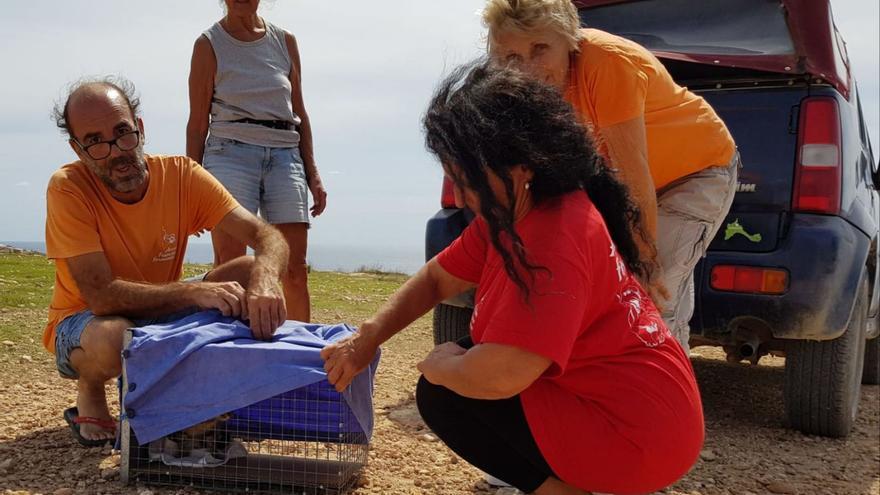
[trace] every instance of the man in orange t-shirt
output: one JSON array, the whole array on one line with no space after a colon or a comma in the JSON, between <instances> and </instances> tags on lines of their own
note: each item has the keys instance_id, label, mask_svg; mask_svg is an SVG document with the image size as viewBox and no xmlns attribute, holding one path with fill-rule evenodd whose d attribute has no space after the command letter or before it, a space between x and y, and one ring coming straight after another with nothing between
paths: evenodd
<instances>
[{"instance_id":1,"label":"man in orange t-shirt","mask_svg":"<svg viewBox=\"0 0 880 495\"><path fill-rule=\"evenodd\" d=\"M577 11L570 0L487 0L482 19L489 30L489 50L493 59L503 64L513 64L563 93L587 126L601 153L627 186L645 221L641 250L645 260L655 260L661 270L657 280L645 281L662 311L663 319L687 351L690 331L688 324L694 309L693 271L726 216L734 197L740 163L734 140L725 125L705 100L677 84L659 60L645 48L629 40L594 29L581 29Z\"/></svg>"},{"instance_id":2,"label":"man in orange t-shirt","mask_svg":"<svg viewBox=\"0 0 880 495\"><path fill-rule=\"evenodd\" d=\"M209 173L187 157L145 155L143 149L144 124L137 114L138 103L132 84L119 78L77 83L55 114L58 126L69 136L69 144L80 160L56 170L47 187L46 255L56 263L56 281L42 344L55 355L59 374L78 381L77 405L64 413L77 441L87 446L102 445L115 437L115 424L107 407L104 383L120 374L123 332L130 327L171 321L201 309L218 309L225 315L249 320L255 338L268 339L287 317L280 281L288 260L288 248L281 234L243 209ZM214 268L198 282L179 283L188 236L206 229L221 232L255 248L255 257L242 257Z\"/></svg>"}]
</instances>

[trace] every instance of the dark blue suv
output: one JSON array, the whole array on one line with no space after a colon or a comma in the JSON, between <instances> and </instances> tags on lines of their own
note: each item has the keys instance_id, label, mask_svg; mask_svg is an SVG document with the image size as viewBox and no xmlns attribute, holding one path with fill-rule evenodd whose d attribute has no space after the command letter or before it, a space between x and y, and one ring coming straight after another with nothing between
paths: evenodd
<instances>
[{"instance_id":1,"label":"dark blue suv","mask_svg":"<svg viewBox=\"0 0 880 495\"><path fill-rule=\"evenodd\" d=\"M856 418L861 383L876 384L880 378L878 308L878 237L880 172L874 158L844 42L836 29L828 0L809 2L790 0L576 0L584 25L624 36L647 47L660 58L678 82L704 97L724 120L736 140L743 159L736 198L725 223L695 271L696 311L691 323L691 346L707 345L724 347L731 362L748 359L754 364L768 352L786 357L784 399L789 425L807 433L845 437ZM444 183L440 210L427 224L426 257L430 259L455 239L473 218L470 212L455 208L450 184ZM434 314L435 342L454 340L468 332L473 294L465 294L436 306Z\"/></svg>"}]
</instances>

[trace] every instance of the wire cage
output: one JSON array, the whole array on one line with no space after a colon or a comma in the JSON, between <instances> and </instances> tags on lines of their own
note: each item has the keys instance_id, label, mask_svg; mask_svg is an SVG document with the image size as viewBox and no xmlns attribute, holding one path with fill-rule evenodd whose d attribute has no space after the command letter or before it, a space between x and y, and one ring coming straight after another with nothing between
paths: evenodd
<instances>
[{"instance_id":1,"label":"wire cage","mask_svg":"<svg viewBox=\"0 0 880 495\"><path fill-rule=\"evenodd\" d=\"M342 494L354 487L368 458L369 440L342 394L336 391L327 381L323 380L229 412L143 445L139 443L127 419L123 417L121 425L121 478L124 483L195 487L212 490L258 493L310 494ZM123 402L128 387L126 373L122 375Z\"/></svg>"}]
</instances>

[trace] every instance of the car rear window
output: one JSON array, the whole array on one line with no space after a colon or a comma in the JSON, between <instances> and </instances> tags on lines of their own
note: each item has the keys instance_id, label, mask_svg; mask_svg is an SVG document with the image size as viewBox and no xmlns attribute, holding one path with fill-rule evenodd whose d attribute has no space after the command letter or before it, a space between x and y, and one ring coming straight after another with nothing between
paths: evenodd
<instances>
[{"instance_id":1,"label":"car rear window","mask_svg":"<svg viewBox=\"0 0 880 495\"><path fill-rule=\"evenodd\" d=\"M696 55L793 55L795 51L783 8L778 0L643 0L580 10L583 25L627 37L651 50Z\"/></svg>"}]
</instances>

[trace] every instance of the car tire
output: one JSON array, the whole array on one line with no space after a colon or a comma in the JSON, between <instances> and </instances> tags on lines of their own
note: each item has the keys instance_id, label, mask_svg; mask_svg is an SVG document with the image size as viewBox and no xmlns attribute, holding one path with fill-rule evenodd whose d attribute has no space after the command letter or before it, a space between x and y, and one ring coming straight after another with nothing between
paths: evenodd
<instances>
[{"instance_id":1,"label":"car tire","mask_svg":"<svg viewBox=\"0 0 880 495\"><path fill-rule=\"evenodd\" d=\"M466 308L444 304L438 304L434 310L433 319L434 339L435 345L447 342L455 342L469 334L471 317L473 312L473 308Z\"/></svg>"},{"instance_id":2,"label":"car tire","mask_svg":"<svg viewBox=\"0 0 880 495\"><path fill-rule=\"evenodd\" d=\"M880 337L876 337L866 341L863 375L862 376L862 384L873 385L880 384Z\"/></svg>"},{"instance_id":3,"label":"car tire","mask_svg":"<svg viewBox=\"0 0 880 495\"><path fill-rule=\"evenodd\" d=\"M868 304L867 284L863 284L858 291L852 318L843 334L838 338L827 341L792 341L786 349L784 396L785 407L790 426L805 433L831 437L844 437L849 433L856 418L861 389L861 383L865 354L865 338Z\"/></svg>"}]
</instances>

